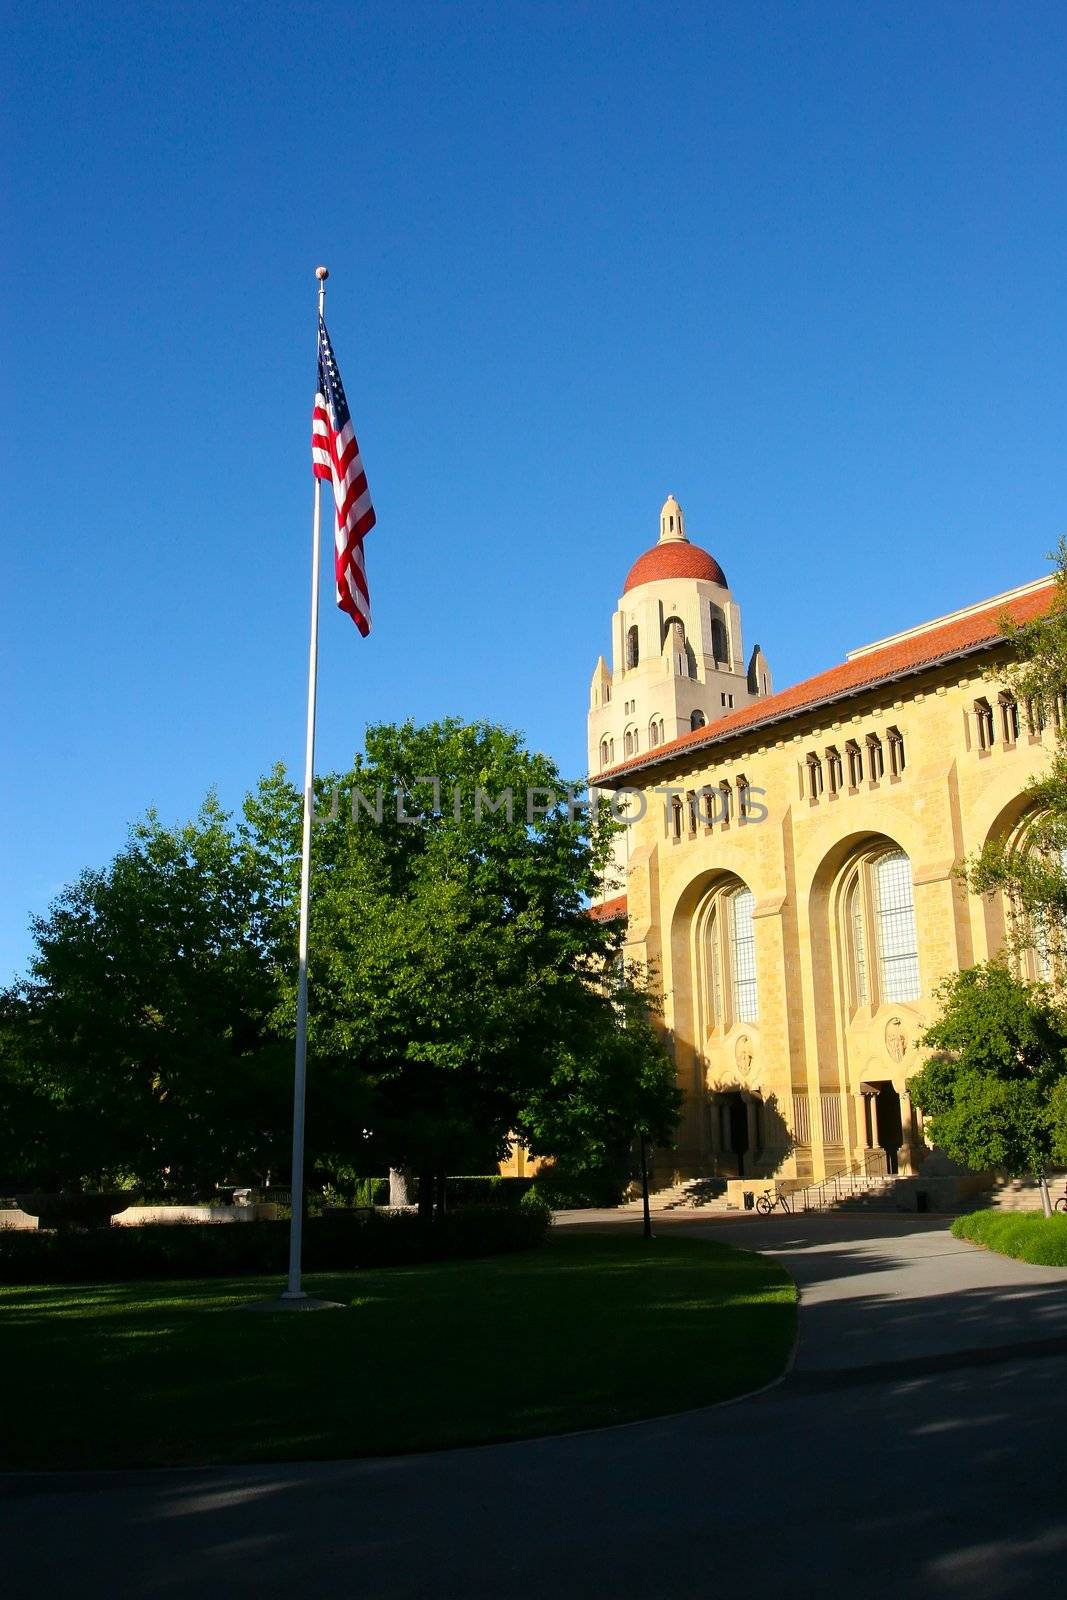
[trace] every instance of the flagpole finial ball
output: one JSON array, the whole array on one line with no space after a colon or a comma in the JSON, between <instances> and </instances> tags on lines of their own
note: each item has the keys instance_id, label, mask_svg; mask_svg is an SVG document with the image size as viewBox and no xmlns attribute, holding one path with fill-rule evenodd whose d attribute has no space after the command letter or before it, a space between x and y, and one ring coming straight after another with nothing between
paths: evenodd
<instances>
[{"instance_id":1,"label":"flagpole finial ball","mask_svg":"<svg viewBox=\"0 0 1067 1600\"><path fill-rule=\"evenodd\" d=\"M325 281L329 276L329 272L326 267L321 265L315 268L315 277L321 281Z\"/></svg>"}]
</instances>

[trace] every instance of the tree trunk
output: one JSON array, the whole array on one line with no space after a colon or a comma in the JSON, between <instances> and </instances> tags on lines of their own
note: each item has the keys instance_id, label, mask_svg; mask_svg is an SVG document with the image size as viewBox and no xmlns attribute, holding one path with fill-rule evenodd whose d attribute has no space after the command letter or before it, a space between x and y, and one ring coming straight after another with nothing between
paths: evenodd
<instances>
[{"instance_id":1,"label":"tree trunk","mask_svg":"<svg viewBox=\"0 0 1067 1600\"><path fill-rule=\"evenodd\" d=\"M1044 1218L1052 1218L1053 1210L1046 1175L1042 1169L1037 1175L1042 1204Z\"/></svg>"},{"instance_id":2,"label":"tree trunk","mask_svg":"<svg viewBox=\"0 0 1067 1600\"><path fill-rule=\"evenodd\" d=\"M389 1168L389 1208L394 1209L406 1208L410 1204L409 1197L407 1173L401 1169Z\"/></svg>"},{"instance_id":3,"label":"tree trunk","mask_svg":"<svg viewBox=\"0 0 1067 1600\"><path fill-rule=\"evenodd\" d=\"M643 1213L643 1236L647 1239L653 1238L651 1221L647 1151L647 1143L645 1133L640 1134L640 1158Z\"/></svg>"}]
</instances>

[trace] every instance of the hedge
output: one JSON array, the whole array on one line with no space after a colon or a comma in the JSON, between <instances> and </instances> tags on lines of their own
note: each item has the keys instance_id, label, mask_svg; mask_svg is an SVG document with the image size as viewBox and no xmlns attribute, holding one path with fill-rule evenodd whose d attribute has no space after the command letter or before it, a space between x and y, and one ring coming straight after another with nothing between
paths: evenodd
<instances>
[{"instance_id":1,"label":"hedge","mask_svg":"<svg viewBox=\"0 0 1067 1600\"><path fill-rule=\"evenodd\" d=\"M615 1207L622 1201L629 1179L603 1174L565 1175L551 1172L534 1178L533 1191L554 1210Z\"/></svg>"},{"instance_id":2,"label":"hedge","mask_svg":"<svg viewBox=\"0 0 1067 1600\"><path fill-rule=\"evenodd\" d=\"M447 1181L447 1200L450 1205L467 1205L519 1206L528 1192L535 1192L553 1209L604 1208L619 1205L629 1180L599 1173L572 1175L550 1169L533 1178L496 1175L449 1177ZM412 1199L417 1198L417 1182L413 1187Z\"/></svg>"},{"instance_id":3,"label":"hedge","mask_svg":"<svg viewBox=\"0 0 1067 1600\"><path fill-rule=\"evenodd\" d=\"M956 1218L950 1230L954 1236L1022 1261L1036 1265L1067 1266L1067 1215L1057 1213L1046 1219L1041 1212L1016 1212L993 1210L983 1210Z\"/></svg>"},{"instance_id":4,"label":"hedge","mask_svg":"<svg viewBox=\"0 0 1067 1600\"><path fill-rule=\"evenodd\" d=\"M222 1277L284 1273L288 1259L289 1225L283 1221L221 1224L156 1224L65 1232L0 1229L0 1282L11 1284L128 1281L137 1279ZM364 1214L340 1211L307 1220L304 1232L303 1266L307 1273L409 1264L431 1260L480 1257L533 1248L543 1243L552 1218L546 1207L535 1204L520 1207L484 1206L459 1208L426 1227L415 1214Z\"/></svg>"}]
</instances>

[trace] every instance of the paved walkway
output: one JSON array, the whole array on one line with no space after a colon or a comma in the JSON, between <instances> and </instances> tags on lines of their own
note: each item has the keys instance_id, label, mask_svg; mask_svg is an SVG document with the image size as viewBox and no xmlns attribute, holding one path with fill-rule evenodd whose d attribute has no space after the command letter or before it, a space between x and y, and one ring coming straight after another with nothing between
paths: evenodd
<instances>
[{"instance_id":1,"label":"paved walkway","mask_svg":"<svg viewBox=\"0 0 1067 1600\"><path fill-rule=\"evenodd\" d=\"M734 1591L775 1591L805 1600L834 1589L869 1600L894 1595L1002 1597L1058 1590L1067 1553L1067 1518L1061 1490L1067 1338L1067 1273L1029 1268L956 1244L938 1219L863 1216L731 1221L663 1219L660 1230L705 1233L780 1255L802 1285L802 1333L794 1371L783 1385L753 1399L633 1426L518 1444L379 1461L191 1472L0 1479L0 1571L10 1600L115 1597L353 1596L394 1600L496 1600L509 1593L622 1600L690 1600ZM604 1226L636 1225L611 1215Z\"/></svg>"},{"instance_id":2,"label":"paved walkway","mask_svg":"<svg viewBox=\"0 0 1067 1600\"><path fill-rule=\"evenodd\" d=\"M711 1238L776 1255L800 1286L802 1299L801 1334L796 1355L797 1373L892 1365L906 1368L923 1358L963 1356L977 1350L995 1351L1018 1342L1060 1341L1067 1351L1067 1269L1032 1267L953 1239L946 1219L893 1213L811 1213L801 1216L701 1217L699 1211L670 1213L654 1220L654 1230L663 1234L683 1233ZM564 1227L634 1227L632 1219L614 1212L572 1213L560 1218Z\"/></svg>"}]
</instances>

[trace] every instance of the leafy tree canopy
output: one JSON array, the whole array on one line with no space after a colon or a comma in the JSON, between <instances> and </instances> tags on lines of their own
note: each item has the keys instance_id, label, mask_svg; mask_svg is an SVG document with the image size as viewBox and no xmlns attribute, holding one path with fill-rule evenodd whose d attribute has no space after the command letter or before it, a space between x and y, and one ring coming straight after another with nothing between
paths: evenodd
<instances>
[{"instance_id":1,"label":"leafy tree canopy","mask_svg":"<svg viewBox=\"0 0 1067 1600\"><path fill-rule=\"evenodd\" d=\"M420 728L410 724L372 728L352 771L319 781L312 892L309 1153L320 1174L411 1164L427 1175L491 1162L515 1128L542 1150L607 1155L642 1126L666 1139L678 1114L673 1070L653 1026L646 979L618 976L622 925L590 918L585 908L607 857L611 825L571 806L557 768L507 729L452 720ZM37 952L29 978L2 997L0 1020L0 1170L13 1180L106 1182L129 1175L154 1188L200 1187L217 1178L254 1176L285 1162L289 1122L301 799L281 768L274 768L247 798L236 823L210 797L193 822L171 829L149 814L107 870L83 874L35 925Z\"/></svg>"},{"instance_id":2,"label":"leafy tree canopy","mask_svg":"<svg viewBox=\"0 0 1067 1600\"><path fill-rule=\"evenodd\" d=\"M908 1082L911 1096L927 1118L929 1135L950 1157L973 1169L994 1168L1016 1176L1040 1173L1049 1162L1055 1141L1051 1099L1062 1095L1067 1069L1067 1022L1046 988L1022 982L1004 963L992 962L951 975L938 988L942 1014L924 1035L923 1044L933 1052L921 1071Z\"/></svg>"}]
</instances>

